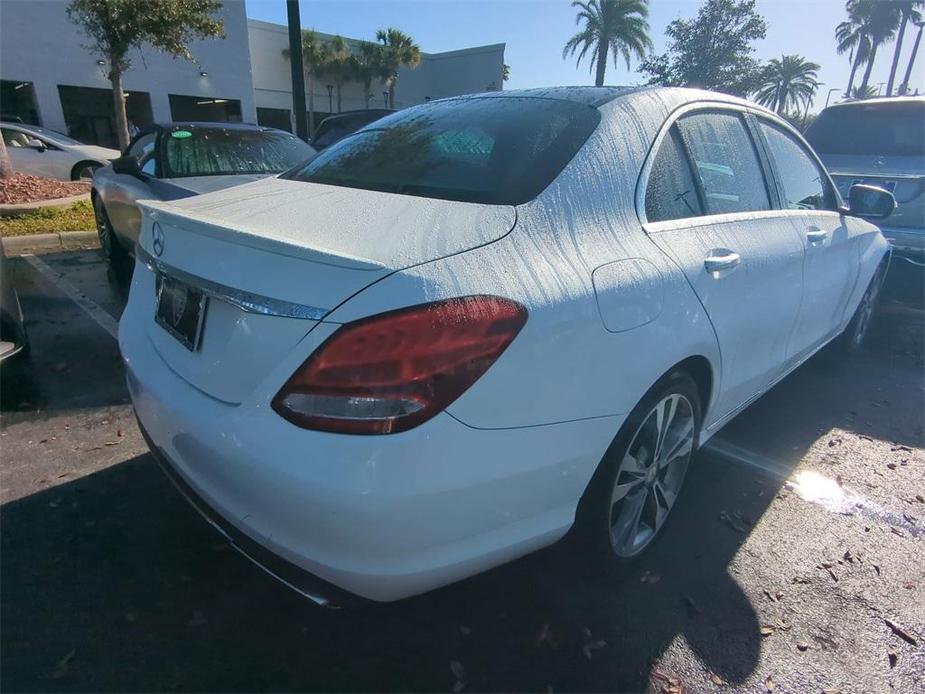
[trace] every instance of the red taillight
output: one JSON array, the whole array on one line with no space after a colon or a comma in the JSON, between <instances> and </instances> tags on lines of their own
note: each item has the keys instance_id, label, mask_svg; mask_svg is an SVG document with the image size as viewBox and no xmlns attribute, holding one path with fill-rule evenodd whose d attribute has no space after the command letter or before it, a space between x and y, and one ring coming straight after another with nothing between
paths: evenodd
<instances>
[{"instance_id":1,"label":"red taillight","mask_svg":"<svg viewBox=\"0 0 925 694\"><path fill-rule=\"evenodd\" d=\"M343 325L322 344L295 372L272 401L273 410L299 427L343 433L362 434L381 434L405 431L427 420L448 406L479 378L510 344L523 326L528 316L524 307L510 300L491 296L472 296L420 305L381 314Z\"/></svg>"}]
</instances>

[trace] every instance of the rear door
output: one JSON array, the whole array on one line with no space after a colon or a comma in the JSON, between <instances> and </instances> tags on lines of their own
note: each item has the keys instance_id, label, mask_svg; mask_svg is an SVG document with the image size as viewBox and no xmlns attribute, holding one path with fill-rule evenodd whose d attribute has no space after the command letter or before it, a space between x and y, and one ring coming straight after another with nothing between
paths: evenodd
<instances>
[{"instance_id":1,"label":"rear door","mask_svg":"<svg viewBox=\"0 0 925 694\"><path fill-rule=\"evenodd\" d=\"M104 203L110 222L117 233L131 244L137 241L141 222L141 212L137 205L138 200L158 197L152 192L150 182L156 178L156 158L157 130L138 135L130 145L127 153L137 158L142 174L141 179L125 174L113 174L114 185L107 187L104 196Z\"/></svg>"},{"instance_id":2,"label":"rear door","mask_svg":"<svg viewBox=\"0 0 925 694\"><path fill-rule=\"evenodd\" d=\"M822 166L799 139L780 125L759 116L756 121L778 184L780 203L804 245L803 280L803 298L788 351L788 357L798 359L815 349L833 336L842 323L858 273L859 251L850 227L838 211L838 201L830 181Z\"/></svg>"},{"instance_id":3,"label":"rear door","mask_svg":"<svg viewBox=\"0 0 925 694\"><path fill-rule=\"evenodd\" d=\"M788 339L800 306L802 290L802 243L789 219L774 207L758 151L742 114L737 108L715 108L685 112L661 140L645 187L646 230L655 243L679 264L708 314L718 338L722 357L720 391L713 411L722 417L764 390L782 372L787 356Z\"/></svg>"}]
</instances>

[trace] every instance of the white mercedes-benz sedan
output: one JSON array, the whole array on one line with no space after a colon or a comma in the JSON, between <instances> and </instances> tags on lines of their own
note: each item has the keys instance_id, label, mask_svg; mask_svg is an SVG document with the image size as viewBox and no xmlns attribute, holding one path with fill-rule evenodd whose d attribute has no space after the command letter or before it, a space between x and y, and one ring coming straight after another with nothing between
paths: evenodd
<instances>
[{"instance_id":1,"label":"white mercedes-benz sedan","mask_svg":"<svg viewBox=\"0 0 925 694\"><path fill-rule=\"evenodd\" d=\"M862 340L888 260L888 244L868 218L887 216L895 204L890 192L854 185L846 207L818 159L797 132L775 114L742 100L704 91L579 87L482 94L432 102L383 118L281 176L175 202L145 202L134 277L119 334L136 414L155 457L189 500L247 556L293 588L321 603L351 595L385 602L451 583L555 542L571 530L602 568L619 568L642 553L660 533L681 491L691 455L733 416L836 337L848 348Z\"/></svg>"}]
</instances>

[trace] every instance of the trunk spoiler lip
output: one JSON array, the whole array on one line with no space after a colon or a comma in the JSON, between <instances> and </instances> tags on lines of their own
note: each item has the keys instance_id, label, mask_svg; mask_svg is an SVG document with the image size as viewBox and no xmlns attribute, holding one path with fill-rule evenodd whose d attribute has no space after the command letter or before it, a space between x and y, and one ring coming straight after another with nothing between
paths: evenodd
<instances>
[{"instance_id":1,"label":"trunk spoiler lip","mask_svg":"<svg viewBox=\"0 0 925 694\"><path fill-rule=\"evenodd\" d=\"M265 251L334 267L357 271L373 272L392 271L393 269L371 260L342 253L335 253L256 233L238 226L228 224L218 219L184 210L176 210L169 202L152 200L141 200L137 203L143 214L142 229L145 225L145 219L166 221L167 223L182 226L184 231Z\"/></svg>"}]
</instances>

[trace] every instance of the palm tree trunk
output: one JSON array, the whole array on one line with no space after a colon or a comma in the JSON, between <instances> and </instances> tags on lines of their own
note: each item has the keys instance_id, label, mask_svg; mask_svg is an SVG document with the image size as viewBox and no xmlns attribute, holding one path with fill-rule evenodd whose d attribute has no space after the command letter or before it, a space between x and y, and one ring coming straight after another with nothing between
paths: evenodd
<instances>
[{"instance_id":1,"label":"palm tree trunk","mask_svg":"<svg viewBox=\"0 0 925 694\"><path fill-rule=\"evenodd\" d=\"M918 30L916 38L906 69L903 80L899 88L899 94L905 94L908 90L909 82L913 65L919 48L922 36L924 24L920 24Z\"/></svg>"},{"instance_id":2,"label":"palm tree trunk","mask_svg":"<svg viewBox=\"0 0 925 694\"><path fill-rule=\"evenodd\" d=\"M309 122L309 136L310 138L314 137L315 129L315 118L313 93L314 83L314 70L308 72L308 100Z\"/></svg>"},{"instance_id":3,"label":"palm tree trunk","mask_svg":"<svg viewBox=\"0 0 925 694\"><path fill-rule=\"evenodd\" d=\"M0 179L6 179L11 177L13 173L11 162L5 145L5 141L0 136Z\"/></svg>"},{"instance_id":4,"label":"palm tree trunk","mask_svg":"<svg viewBox=\"0 0 925 694\"><path fill-rule=\"evenodd\" d=\"M608 44L603 41L599 41L597 52L595 86L603 86L604 82L608 49Z\"/></svg>"},{"instance_id":5,"label":"palm tree trunk","mask_svg":"<svg viewBox=\"0 0 925 694\"><path fill-rule=\"evenodd\" d=\"M122 87L122 73L117 61L111 61L110 79L111 83L117 136L120 150L124 152L127 148L130 140L129 136L126 111L125 106L125 99Z\"/></svg>"},{"instance_id":6,"label":"palm tree trunk","mask_svg":"<svg viewBox=\"0 0 925 694\"><path fill-rule=\"evenodd\" d=\"M844 95L845 99L850 97L856 74L856 72L860 64L860 60L861 46L866 39L866 35L862 34L859 40L857 48L854 57L847 87Z\"/></svg>"},{"instance_id":7,"label":"palm tree trunk","mask_svg":"<svg viewBox=\"0 0 925 694\"><path fill-rule=\"evenodd\" d=\"M908 17L907 13L903 12L901 22L896 39L893 58L886 92L886 96L891 96L903 42L904 34L907 25Z\"/></svg>"},{"instance_id":8,"label":"palm tree trunk","mask_svg":"<svg viewBox=\"0 0 925 694\"><path fill-rule=\"evenodd\" d=\"M370 107L370 98L371 94L370 90L372 81L371 78L366 78L364 81L364 106L367 111Z\"/></svg>"},{"instance_id":9,"label":"palm tree trunk","mask_svg":"<svg viewBox=\"0 0 925 694\"><path fill-rule=\"evenodd\" d=\"M338 82L336 83L337 105L337 112L341 114L342 108L342 83Z\"/></svg>"},{"instance_id":10,"label":"palm tree trunk","mask_svg":"<svg viewBox=\"0 0 925 694\"><path fill-rule=\"evenodd\" d=\"M870 52L861 85L860 85L859 90L862 95L866 93L868 86L870 77L875 60L878 47L878 44L872 42Z\"/></svg>"}]
</instances>

